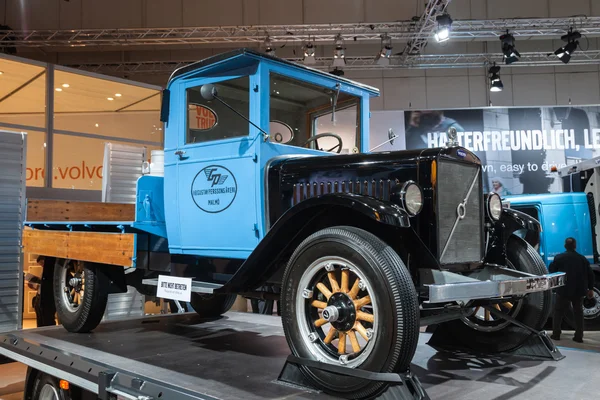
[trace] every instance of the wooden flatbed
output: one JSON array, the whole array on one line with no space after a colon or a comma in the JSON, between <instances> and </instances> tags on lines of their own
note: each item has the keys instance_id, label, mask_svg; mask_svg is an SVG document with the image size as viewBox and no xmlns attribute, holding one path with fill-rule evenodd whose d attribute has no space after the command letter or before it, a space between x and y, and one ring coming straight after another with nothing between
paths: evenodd
<instances>
[{"instance_id":1,"label":"wooden flatbed","mask_svg":"<svg viewBox=\"0 0 600 400\"><path fill-rule=\"evenodd\" d=\"M128 204L30 199L27 203L27 218L26 225L34 229L25 229L23 233L23 246L24 252L52 257L92 262L129 267L135 266L136 245L137 233L127 232L127 227L131 227L135 218L135 204Z\"/></svg>"}]
</instances>

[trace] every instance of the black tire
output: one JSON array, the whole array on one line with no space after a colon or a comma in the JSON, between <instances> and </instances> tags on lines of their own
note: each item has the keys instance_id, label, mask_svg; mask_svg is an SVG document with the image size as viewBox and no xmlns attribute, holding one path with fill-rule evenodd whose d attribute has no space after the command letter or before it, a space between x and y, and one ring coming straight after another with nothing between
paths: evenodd
<instances>
[{"instance_id":1,"label":"black tire","mask_svg":"<svg viewBox=\"0 0 600 400\"><path fill-rule=\"evenodd\" d=\"M529 336L531 332L513 324L507 324L503 329L491 332L479 331L469 326L462 319L439 324L449 341L457 343L461 347L467 348L476 352L489 353L496 353L510 351L519 347ZM520 301L522 305L515 318L526 325L537 330L542 330L552 311L552 291L530 293ZM536 275L542 275L548 272L542 259L532 246L517 236L511 234L506 247L508 260L516 270Z\"/></svg>"},{"instance_id":2,"label":"black tire","mask_svg":"<svg viewBox=\"0 0 600 400\"><path fill-rule=\"evenodd\" d=\"M43 373L38 373L34 382L33 385L31 400L71 400L71 396L68 392L61 389L56 378Z\"/></svg>"},{"instance_id":3,"label":"black tire","mask_svg":"<svg viewBox=\"0 0 600 400\"><path fill-rule=\"evenodd\" d=\"M294 252L284 272L281 302L283 328L292 353L297 356L314 360L318 359L301 335L300 324L307 324L314 328L314 324L307 319L302 322L295 311L299 303L302 308L302 301L312 301L303 297L303 288L299 287L302 277L311 265L324 257L339 257L360 268L365 278L374 287L367 293L376 294L378 319L373 324L372 343L370 352L357 368L375 372L402 372L408 370L416 349L419 333L419 308L417 294L409 272L396 252L376 236L361 229L341 226L324 229L315 233L303 241ZM351 399L367 398L377 395L386 389L388 385L384 383L353 378L301 366L302 373L321 389L336 396ZM335 363L335 359L325 361Z\"/></svg>"},{"instance_id":4,"label":"black tire","mask_svg":"<svg viewBox=\"0 0 600 400\"><path fill-rule=\"evenodd\" d=\"M591 315L589 313L584 319L584 330L588 330L593 331L600 330L600 312L598 312L600 305L600 282L598 282L598 278L596 275L596 280L594 286L594 298L590 299L584 298L584 315L586 314L586 310L595 310Z\"/></svg>"},{"instance_id":5,"label":"black tire","mask_svg":"<svg viewBox=\"0 0 600 400\"><path fill-rule=\"evenodd\" d=\"M108 282L101 274L97 273L95 264L82 262L58 260L54 270L54 278L53 282L55 305L60 323L70 332L85 333L89 332L96 328L101 321L105 312L108 296ZM64 293L64 285L61 284L63 274L68 274L67 270L69 263L80 263L85 285L83 293L80 297L80 303L75 309L67 304Z\"/></svg>"},{"instance_id":6,"label":"black tire","mask_svg":"<svg viewBox=\"0 0 600 400\"><path fill-rule=\"evenodd\" d=\"M206 318L213 318L218 317L227 312L233 305L236 299L236 294L218 295L205 295L197 293L192 293L190 304L199 316Z\"/></svg>"},{"instance_id":7,"label":"black tire","mask_svg":"<svg viewBox=\"0 0 600 400\"><path fill-rule=\"evenodd\" d=\"M276 303L277 305L277 312L280 316L280 306L279 302L271 299L250 299L251 307L253 313L267 315L273 315L275 308ZM278 289L271 286L265 286L257 289L259 291L270 293L277 293L281 292Z\"/></svg>"}]
</instances>

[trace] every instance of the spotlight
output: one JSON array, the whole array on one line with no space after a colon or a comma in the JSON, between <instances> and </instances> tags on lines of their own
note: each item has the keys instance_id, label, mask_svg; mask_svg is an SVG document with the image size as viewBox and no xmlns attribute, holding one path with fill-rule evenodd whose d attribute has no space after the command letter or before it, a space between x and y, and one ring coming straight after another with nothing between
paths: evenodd
<instances>
[{"instance_id":1,"label":"spotlight","mask_svg":"<svg viewBox=\"0 0 600 400\"><path fill-rule=\"evenodd\" d=\"M330 73L334 75L339 77L344 76L344 72L343 70L336 67L333 71L330 71Z\"/></svg>"},{"instance_id":2,"label":"spotlight","mask_svg":"<svg viewBox=\"0 0 600 400\"><path fill-rule=\"evenodd\" d=\"M391 58L393 48L391 42L391 38L387 34L381 35L381 47L380 51L375 58L375 64L383 66L388 66L390 63L390 56Z\"/></svg>"},{"instance_id":3,"label":"spotlight","mask_svg":"<svg viewBox=\"0 0 600 400\"><path fill-rule=\"evenodd\" d=\"M453 22L449 14L445 13L436 17L437 27L434 36L437 42L443 42L449 40L451 27Z\"/></svg>"},{"instance_id":4,"label":"spotlight","mask_svg":"<svg viewBox=\"0 0 600 400\"><path fill-rule=\"evenodd\" d=\"M337 67L341 67L345 66L346 63L345 58L345 50L343 38L342 38L341 34L338 34L335 39L334 59L333 62L332 66Z\"/></svg>"},{"instance_id":5,"label":"spotlight","mask_svg":"<svg viewBox=\"0 0 600 400\"><path fill-rule=\"evenodd\" d=\"M303 63L306 65L312 65L316 64L315 51L315 46L310 42L308 42L303 48Z\"/></svg>"},{"instance_id":6,"label":"spotlight","mask_svg":"<svg viewBox=\"0 0 600 400\"><path fill-rule=\"evenodd\" d=\"M519 60L521 54L516 50L515 45L515 41L514 36L507 31L507 33L499 37L502 44L503 57L507 65L511 64Z\"/></svg>"},{"instance_id":7,"label":"spotlight","mask_svg":"<svg viewBox=\"0 0 600 400\"><path fill-rule=\"evenodd\" d=\"M503 90L503 84L501 80L499 75L500 69L501 68L494 63L492 67L490 67L488 71L490 82L490 91L493 92L499 92Z\"/></svg>"},{"instance_id":8,"label":"spotlight","mask_svg":"<svg viewBox=\"0 0 600 400\"><path fill-rule=\"evenodd\" d=\"M269 36L268 35L264 42L265 52L266 54L271 56L275 56L275 49Z\"/></svg>"},{"instance_id":9,"label":"spotlight","mask_svg":"<svg viewBox=\"0 0 600 400\"><path fill-rule=\"evenodd\" d=\"M563 63L567 64L570 60L572 55L575 51L579 45L578 39L581 39L581 34L576 31L574 33L571 27L566 35L561 36L561 40L562 40L568 43L554 52L554 53Z\"/></svg>"}]
</instances>

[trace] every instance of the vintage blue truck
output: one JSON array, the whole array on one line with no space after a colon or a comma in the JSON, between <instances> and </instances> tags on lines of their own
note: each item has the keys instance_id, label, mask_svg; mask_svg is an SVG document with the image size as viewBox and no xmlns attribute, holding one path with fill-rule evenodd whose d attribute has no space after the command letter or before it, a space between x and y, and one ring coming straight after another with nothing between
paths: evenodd
<instances>
[{"instance_id":1,"label":"vintage blue truck","mask_svg":"<svg viewBox=\"0 0 600 400\"><path fill-rule=\"evenodd\" d=\"M526 240L531 239L538 243L537 250L548 267L556 255L564 251L564 240L568 237L574 237L577 241L577 251L586 257L590 263L595 274L595 283L594 298L584 300L584 316L586 329L600 329L600 256L598 252L599 238L597 234L597 225L600 196L598 189L600 185L599 177L600 159L596 158L574 165L559 169L558 174L562 181L564 193L507 196L502 200L512 209L523 212L538 220L543 228L538 237L534 234L522 231L518 233Z\"/></svg>"},{"instance_id":2,"label":"vintage blue truck","mask_svg":"<svg viewBox=\"0 0 600 400\"><path fill-rule=\"evenodd\" d=\"M563 284L564 274L547 274L544 263L532 246L512 232L523 229L539 232L539 222L523 213L502 207L498 194L483 195L481 160L453 139L444 148L375 153L369 153L369 103L379 90L336 76L242 48L212 57L175 71L163 93L161 119L165 123L164 176L143 176L138 180L136 206L29 199L24 244L26 251L46 256L44 285L51 285L59 320L69 332L90 332L101 320L109 292L124 291L129 284L144 293L175 299L188 295L197 314L211 318L228 311L236 295L264 299L263 287L276 287L280 296L282 323L291 352L297 357L334 365L380 372L406 372L417 347L420 325L440 324L455 343L482 352L500 352L518 347L531 332L501 317L506 315L538 331L550 313L551 289ZM315 386L343 398L370 398L385 390L387 383L341 375L304 365L302 371Z\"/></svg>"}]
</instances>

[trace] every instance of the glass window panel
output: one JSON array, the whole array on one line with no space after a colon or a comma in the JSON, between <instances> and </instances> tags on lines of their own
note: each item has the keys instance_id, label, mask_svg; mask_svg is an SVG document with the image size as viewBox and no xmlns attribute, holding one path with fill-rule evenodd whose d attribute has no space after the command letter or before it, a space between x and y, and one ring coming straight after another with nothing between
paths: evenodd
<instances>
[{"instance_id":1,"label":"glass window panel","mask_svg":"<svg viewBox=\"0 0 600 400\"><path fill-rule=\"evenodd\" d=\"M245 136L249 135L249 126L248 122L217 100L206 100L200 93L201 86L186 89L188 114L188 131L186 137L186 143L196 143ZM249 119L249 76L238 78L213 84L220 98L230 106Z\"/></svg>"},{"instance_id":2,"label":"glass window panel","mask_svg":"<svg viewBox=\"0 0 600 400\"><path fill-rule=\"evenodd\" d=\"M53 187L60 188L90 190L102 190L102 169L104 153L105 140L58 134L54 134L53 169ZM147 153L149 158L151 150L159 150L163 148L159 146L142 146L148 149ZM126 143L115 140L109 142L126 144L131 146L131 143Z\"/></svg>"},{"instance_id":3,"label":"glass window panel","mask_svg":"<svg viewBox=\"0 0 600 400\"><path fill-rule=\"evenodd\" d=\"M158 111L138 111L136 112L130 112L84 113L56 113L54 119L54 129L72 132L88 133L124 139L142 140L148 142L162 143L163 135L163 126L160 120L160 115Z\"/></svg>"},{"instance_id":4,"label":"glass window panel","mask_svg":"<svg viewBox=\"0 0 600 400\"><path fill-rule=\"evenodd\" d=\"M54 130L62 131L89 133L125 139L132 139L158 143L162 143L162 124L160 120L160 91L130 83L106 79L57 70L54 79L55 83L54 100Z\"/></svg>"},{"instance_id":5,"label":"glass window panel","mask_svg":"<svg viewBox=\"0 0 600 400\"><path fill-rule=\"evenodd\" d=\"M342 153L349 153L359 147L359 119L358 106L359 98L342 92L338 94L333 90L273 73L270 80L270 141L297 146L303 146L307 140L317 134L330 133L339 136L342 141ZM309 147L324 150L330 150L340 143L333 137L325 137L308 145ZM334 102L335 106L335 120L333 120Z\"/></svg>"}]
</instances>

